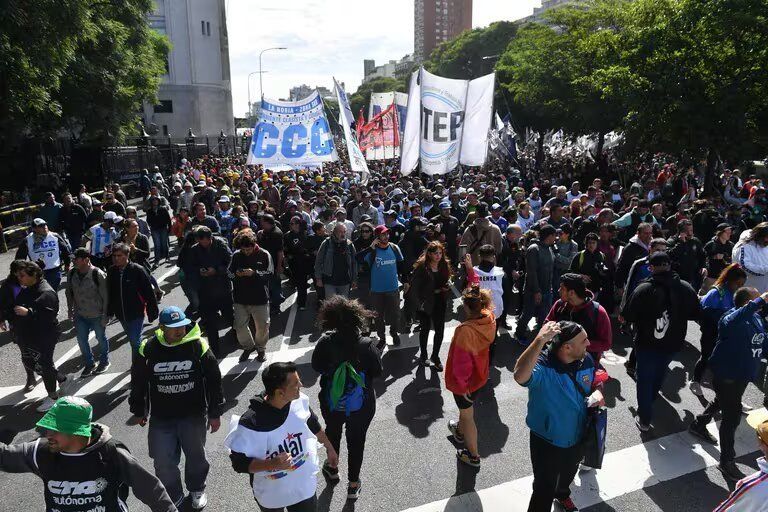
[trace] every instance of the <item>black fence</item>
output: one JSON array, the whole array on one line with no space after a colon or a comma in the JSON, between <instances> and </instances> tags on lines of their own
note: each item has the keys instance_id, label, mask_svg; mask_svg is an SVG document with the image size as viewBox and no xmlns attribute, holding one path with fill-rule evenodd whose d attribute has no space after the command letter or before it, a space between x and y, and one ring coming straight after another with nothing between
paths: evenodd
<instances>
[{"instance_id":1,"label":"black fence","mask_svg":"<svg viewBox=\"0 0 768 512\"><path fill-rule=\"evenodd\" d=\"M136 181L142 169L153 169L156 165L163 172L168 172L185 158L190 160L207 155L219 157L246 155L250 142L250 137L231 136L200 136L180 138L150 136L130 138L125 141L125 145L102 147L80 144L68 138L25 138L14 146L0 147L0 182L3 190L11 191L20 195L25 188L34 196L43 191L67 188L73 189L82 183L90 187L101 187L106 182L116 182L128 185Z\"/></svg>"}]
</instances>

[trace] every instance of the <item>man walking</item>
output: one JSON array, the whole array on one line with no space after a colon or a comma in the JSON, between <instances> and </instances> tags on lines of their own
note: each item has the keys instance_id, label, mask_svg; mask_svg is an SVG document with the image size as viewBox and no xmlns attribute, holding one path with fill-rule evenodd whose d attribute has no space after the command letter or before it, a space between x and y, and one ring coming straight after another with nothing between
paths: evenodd
<instances>
[{"instance_id":1,"label":"man walking","mask_svg":"<svg viewBox=\"0 0 768 512\"><path fill-rule=\"evenodd\" d=\"M41 265L44 271L44 276L54 291L58 291L61 280L61 268L62 262L69 270L70 260L70 248L66 241L57 233L49 231L46 221L40 217L32 220L32 232L26 237L25 242L20 245L16 252L15 259L29 259Z\"/></svg>"},{"instance_id":2,"label":"man walking","mask_svg":"<svg viewBox=\"0 0 768 512\"><path fill-rule=\"evenodd\" d=\"M110 366L109 357L109 343L106 337L105 329L108 322L108 300L107 277L105 273L91 264L89 252L84 248L77 248L74 255L74 267L67 276L66 291L69 318L74 322L78 342L85 366L80 378L105 372ZM99 346L99 366L95 366L94 357L88 340L90 332L94 332L95 337Z\"/></svg>"},{"instance_id":3,"label":"man walking","mask_svg":"<svg viewBox=\"0 0 768 512\"><path fill-rule=\"evenodd\" d=\"M517 322L515 337L521 344L527 345L528 335L528 324L535 316L537 323L537 327L543 324L544 319L552 304L553 298L553 287L554 255L552 250L557 234L556 229L550 225L545 225L539 229L539 238L532 240L526 251L525 259L526 263L526 272L523 293L523 310Z\"/></svg>"},{"instance_id":4,"label":"man walking","mask_svg":"<svg viewBox=\"0 0 768 512\"><path fill-rule=\"evenodd\" d=\"M87 226L87 214L84 208L80 205L74 202L71 194L67 193L62 196L63 206L60 213L60 230L65 234L71 248L73 250L80 247L82 238Z\"/></svg>"},{"instance_id":5,"label":"man walking","mask_svg":"<svg viewBox=\"0 0 768 512\"><path fill-rule=\"evenodd\" d=\"M326 300L335 295L349 296L350 289L357 277L357 263L354 245L346 236L346 226L342 224L336 224L333 229L332 235L321 243L315 259L315 272L316 286L324 288Z\"/></svg>"},{"instance_id":6,"label":"man walking","mask_svg":"<svg viewBox=\"0 0 768 512\"><path fill-rule=\"evenodd\" d=\"M126 501L130 487L137 499L146 505L153 512L178 512L160 481L140 465L124 444L112 437L107 426L92 422L93 413L91 405L81 397L61 397L35 425L44 430L45 436L32 441L16 445L0 445L0 471L11 473L33 473L44 482L45 512L79 512L85 510L102 510L106 512L127 511ZM73 496L75 490L81 491L79 499L100 504L97 508L78 506Z\"/></svg>"},{"instance_id":7,"label":"man walking","mask_svg":"<svg viewBox=\"0 0 768 512\"><path fill-rule=\"evenodd\" d=\"M211 353L198 325L191 322L179 307L167 307L160 313L160 327L153 335L142 342L131 368L131 392L129 402L131 412L134 416L131 423L144 426L150 417L148 431L149 455L153 459L156 473L176 506L180 506L184 496L179 467L181 450L185 457L185 483L190 495L192 509L203 509L207 503L205 489L209 466L205 451L206 429L214 433L219 429L223 394L220 371L215 356Z\"/></svg>"},{"instance_id":8,"label":"man walking","mask_svg":"<svg viewBox=\"0 0 768 512\"><path fill-rule=\"evenodd\" d=\"M665 252L658 252L649 257L649 263L652 274L650 278L638 286L629 298L622 312L622 316L629 322L634 322L636 326L634 341L636 353L637 398L638 404L636 424L641 433L651 430L652 406L663 384L669 365L675 354L682 349L687 331L687 321L699 318L700 304L696 292L689 283L680 279L671 269L670 256Z\"/></svg>"},{"instance_id":9,"label":"man walking","mask_svg":"<svg viewBox=\"0 0 768 512\"><path fill-rule=\"evenodd\" d=\"M138 350L144 323L145 312L150 324L158 317L158 304L150 278L145 268L138 264L129 261L130 248L127 244L119 243L113 248L112 255L113 265L107 273L108 305L108 317L117 316L134 351Z\"/></svg>"}]
</instances>

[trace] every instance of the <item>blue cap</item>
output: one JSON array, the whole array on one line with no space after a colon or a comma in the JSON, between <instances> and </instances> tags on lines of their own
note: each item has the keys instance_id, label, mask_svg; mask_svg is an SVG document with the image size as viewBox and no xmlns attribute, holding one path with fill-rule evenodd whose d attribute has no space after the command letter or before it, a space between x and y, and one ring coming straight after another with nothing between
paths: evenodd
<instances>
[{"instance_id":1,"label":"blue cap","mask_svg":"<svg viewBox=\"0 0 768 512\"><path fill-rule=\"evenodd\" d=\"M439 205L439 207L440 209L451 208L451 203L448 201L442 201Z\"/></svg>"},{"instance_id":2,"label":"blue cap","mask_svg":"<svg viewBox=\"0 0 768 512\"><path fill-rule=\"evenodd\" d=\"M193 322L187 318L183 310L175 306L171 306L163 309L159 316L159 320L162 325L173 328L178 327L187 326Z\"/></svg>"}]
</instances>

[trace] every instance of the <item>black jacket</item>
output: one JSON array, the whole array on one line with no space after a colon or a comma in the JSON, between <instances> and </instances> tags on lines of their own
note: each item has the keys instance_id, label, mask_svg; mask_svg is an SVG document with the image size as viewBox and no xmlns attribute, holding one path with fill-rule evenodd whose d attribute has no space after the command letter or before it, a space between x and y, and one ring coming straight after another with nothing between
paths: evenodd
<instances>
[{"instance_id":1,"label":"black jacket","mask_svg":"<svg viewBox=\"0 0 768 512\"><path fill-rule=\"evenodd\" d=\"M217 297L231 293L230 281L227 272L232 258L232 254L225 240L221 238L213 236L209 247L205 248L198 243L192 246L186 254L182 268L196 275L194 282L198 284L198 290ZM206 268L213 268L217 271L215 275L207 277L201 275L200 270Z\"/></svg>"},{"instance_id":2,"label":"black jacket","mask_svg":"<svg viewBox=\"0 0 768 512\"><path fill-rule=\"evenodd\" d=\"M706 257L702 243L695 237L690 238L685 241L680 240L679 236L673 236L668 239L668 253L672 261L672 270L678 273L680 278L692 284L700 282L699 271L706 267Z\"/></svg>"},{"instance_id":3,"label":"black jacket","mask_svg":"<svg viewBox=\"0 0 768 512\"><path fill-rule=\"evenodd\" d=\"M685 341L688 320L698 320L700 313L700 305L696 291L676 274L672 271L653 275L635 289L622 310L623 317L630 322L634 322L637 327L634 338L636 346L673 354L681 350Z\"/></svg>"},{"instance_id":4,"label":"black jacket","mask_svg":"<svg viewBox=\"0 0 768 512\"><path fill-rule=\"evenodd\" d=\"M632 264L637 260L641 259L648 256L648 251L640 245L634 242L630 241L624 248L618 261L615 278L616 286L622 289L626 284Z\"/></svg>"},{"instance_id":5,"label":"black jacket","mask_svg":"<svg viewBox=\"0 0 768 512\"><path fill-rule=\"evenodd\" d=\"M449 291L438 291L448 286L450 275L449 269L438 266L438 270L435 274L429 269L426 263L413 270L411 277L411 286L409 292L412 295L414 311L421 311L431 315L435 306L435 299L440 298L441 307L445 308L445 304L447 300Z\"/></svg>"},{"instance_id":6,"label":"black jacket","mask_svg":"<svg viewBox=\"0 0 768 512\"><path fill-rule=\"evenodd\" d=\"M84 208L80 205L74 202L70 207L64 206L60 212L60 225L56 229L66 233L77 234L83 234L87 228L87 220L88 216Z\"/></svg>"},{"instance_id":7,"label":"black jacket","mask_svg":"<svg viewBox=\"0 0 768 512\"><path fill-rule=\"evenodd\" d=\"M22 306L28 309L29 313L25 316L19 316L14 313L10 319L15 333L21 342L33 345L54 343L58 342L58 322L57 317L59 309L59 302L57 294L44 278L34 286L21 289L12 306Z\"/></svg>"},{"instance_id":8,"label":"black jacket","mask_svg":"<svg viewBox=\"0 0 768 512\"><path fill-rule=\"evenodd\" d=\"M149 275L145 268L136 263L129 262L122 272L115 266L109 268L107 277L108 287L108 314L116 316L118 320L127 321L143 318L146 310L147 319L151 324L158 316L158 304Z\"/></svg>"},{"instance_id":9,"label":"black jacket","mask_svg":"<svg viewBox=\"0 0 768 512\"><path fill-rule=\"evenodd\" d=\"M239 250L233 254L228 271L233 283L233 300L235 304L252 305L263 305L269 303L268 285L269 279L274 273L274 264L269 253L265 250L257 246L250 256ZM237 271L248 268L254 270L254 274L250 276L237 276Z\"/></svg>"},{"instance_id":10,"label":"black jacket","mask_svg":"<svg viewBox=\"0 0 768 512\"><path fill-rule=\"evenodd\" d=\"M148 209L146 212L146 220L151 230L164 230L162 229L170 230L171 226L171 216L168 209L161 206L156 209Z\"/></svg>"},{"instance_id":11,"label":"black jacket","mask_svg":"<svg viewBox=\"0 0 768 512\"><path fill-rule=\"evenodd\" d=\"M716 235L710 241L705 244L703 249L707 259L707 264L708 278L716 279L724 269L727 266L731 263L734 244L728 239L724 244L719 241ZM716 259L715 256L719 254L723 255L721 259Z\"/></svg>"}]
</instances>

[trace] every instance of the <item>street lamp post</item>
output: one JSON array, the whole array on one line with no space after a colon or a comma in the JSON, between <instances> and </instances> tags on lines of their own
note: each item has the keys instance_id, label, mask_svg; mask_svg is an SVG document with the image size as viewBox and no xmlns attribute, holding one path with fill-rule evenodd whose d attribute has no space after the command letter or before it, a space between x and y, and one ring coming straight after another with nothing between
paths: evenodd
<instances>
[{"instance_id":1,"label":"street lamp post","mask_svg":"<svg viewBox=\"0 0 768 512\"><path fill-rule=\"evenodd\" d=\"M262 71L261 73L262 67L262 55L266 52L272 50L286 50L286 47L271 47L261 51L259 55L259 67L260 89L260 100L263 99L263 88Z\"/></svg>"},{"instance_id":2,"label":"street lamp post","mask_svg":"<svg viewBox=\"0 0 768 512\"><path fill-rule=\"evenodd\" d=\"M252 75L257 74L261 75L262 74L267 72L269 71L263 71L259 70L261 71L255 71L248 74L247 80L248 102L248 113L247 118L248 116L249 120L252 114L252 106L250 92L250 79Z\"/></svg>"}]
</instances>

